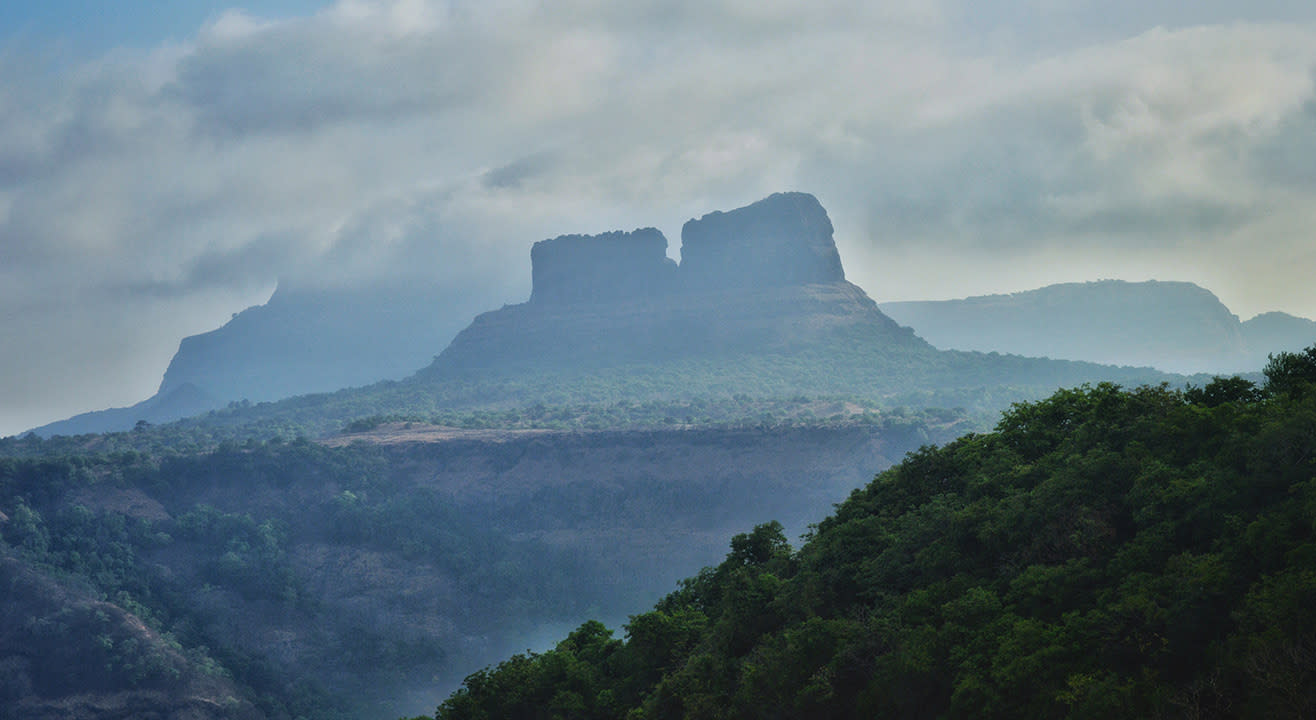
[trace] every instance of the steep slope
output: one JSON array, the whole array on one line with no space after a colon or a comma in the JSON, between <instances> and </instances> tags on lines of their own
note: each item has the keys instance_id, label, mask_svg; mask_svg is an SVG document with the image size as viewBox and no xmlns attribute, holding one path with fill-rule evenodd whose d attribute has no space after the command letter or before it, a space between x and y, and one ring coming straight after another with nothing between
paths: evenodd
<instances>
[{"instance_id":1,"label":"steep slope","mask_svg":"<svg viewBox=\"0 0 1316 720\"><path fill-rule=\"evenodd\" d=\"M777 525L768 523L733 538L727 559L687 580L648 612L630 617L624 643L598 622L585 623L547 652L521 654L467 679L464 687L437 710L439 720L491 717L598 718L1142 718L1165 717L1306 718L1316 712L1316 625L1309 607L1316 601L1316 461L1316 353L1316 347L1269 368L1264 390L1236 377L1185 392L1150 387L1127 391L1108 385L1063 391L1044 401L1012 408L992 433L968 436L939 449L924 448L855 493L794 553Z\"/></svg>"},{"instance_id":2,"label":"steep slope","mask_svg":"<svg viewBox=\"0 0 1316 720\"><path fill-rule=\"evenodd\" d=\"M228 678L183 653L165 637L147 627L141 618L117 604L98 599L86 588L54 576L23 561L0 545L0 647L0 717L4 720L101 720L106 718L173 717L201 720L253 720L262 716Z\"/></svg>"},{"instance_id":3,"label":"steep slope","mask_svg":"<svg viewBox=\"0 0 1316 720\"><path fill-rule=\"evenodd\" d=\"M727 537L765 514L781 517L798 533L871 475L913 448L960 434L962 427L897 420L826 427L574 433L538 431L463 431L386 426L333 440L331 448L308 442L232 445L204 455L152 457L129 452L0 460L0 552L68 578L81 594L45 592L40 611L12 584L0 599L0 698L25 699L25 708L69 707L77 685L102 694L140 689L139 717L149 716L149 692L162 692L157 710L184 706L190 687L159 674L205 668L233 679L234 708L256 708L262 717L379 718L430 709L469 672L597 614L616 621L645 606L690 569L716 560ZM173 639L175 647L125 643L125 673L147 672L141 687L103 675L99 631L71 635L50 625L111 608L80 603L97 595L139 616L143 634ZM51 664L67 657L83 658L67 668L57 689L42 684Z\"/></svg>"},{"instance_id":4,"label":"steep slope","mask_svg":"<svg viewBox=\"0 0 1316 720\"><path fill-rule=\"evenodd\" d=\"M401 282L363 287L309 288L281 285L267 303L243 310L217 330L183 339L154 396L134 406L87 413L34 429L41 436L129 430L141 419L156 424L223 407L234 401L261 402L406 377L430 362L438 351L492 299L488 293L459 292L434 285Z\"/></svg>"},{"instance_id":5,"label":"steep slope","mask_svg":"<svg viewBox=\"0 0 1316 720\"><path fill-rule=\"evenodd\" d=\"M1258 372L1268 352L1299 350L1316 338L1316 323L1280 313L1269 313L1242 324L1211 292L1187 282L1132 282L1105 280L1096 282L1059 284L1024 292L941 301L890 302L879 305L884 312L939 348L998 352L1120 365L1147 366L1178 373Z\"/></svg>"}]
</instances>

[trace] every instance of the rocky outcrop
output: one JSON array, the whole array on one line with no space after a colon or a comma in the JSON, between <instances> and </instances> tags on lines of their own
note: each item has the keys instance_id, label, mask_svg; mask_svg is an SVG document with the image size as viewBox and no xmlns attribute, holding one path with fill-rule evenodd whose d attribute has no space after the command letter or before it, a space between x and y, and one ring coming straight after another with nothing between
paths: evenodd
<instances>
[{"instance_id":1,"label":"rocky outcrop","mask_svg":"<svg viewBox=\"0 0 1316 720\"><path fill-rule=\"evenodd\" d=\"M813 195L793 192L776 194L745 207L728 212L714 212L686 223L683 228L681 273L686 286L692 289L751 288L841 282L845 280L839 255L833 239L833 227L823 207Z\"/></svg>"},{"instance_id":2,"label":"rocky outcrop","mask_svg":"<svg viewBox=\"0 0 1316 720\"><path fill-rule=\"evenodd\" d=\"M861 289L845 281L826 211L812 195L783 192L737 210L713 213L685 223L680 267L666 258L666 240L657 229L592 236L565 236L537 243L532 250L534 288L530 301L480 315L446 348L428 372L518 367L594 367L685 358L791 351L856 328L886 337L891 346L925 345L881 313Z\"/></svg>"},{"instance_id":3,"label":"rocky outcrop","mask_svg":"<svg viewBox=\"0 0 1316 720\"><path fill-rule=\"evenodd\" d=\"M560 304L587 302L606 302L664 294L671 291L676 275L676 263L666 256L667 240L658 229L646 228L629 232L611 232L596 236L568 235L535 243L531 252L533 287L531 303Z\"/></svg>"},{"instance_id":4,"label":"rocky outcrop","mask_svg":"<svg viewBox=\"0 0 1316 720\"><path fill-rule=\"evenodd\" d=\"M682 229L681 266L666 257L667 239L655 228L592 235L567 235L535 243L531 253L533 288L530 303L536 305L623 302L662 296L673 292L700 293L746 290L844 282L845 278L828 214L814 196L803 193L778 193L750 205L727 212L717 211L687 222Z\"/></svg>"}]
</instances>

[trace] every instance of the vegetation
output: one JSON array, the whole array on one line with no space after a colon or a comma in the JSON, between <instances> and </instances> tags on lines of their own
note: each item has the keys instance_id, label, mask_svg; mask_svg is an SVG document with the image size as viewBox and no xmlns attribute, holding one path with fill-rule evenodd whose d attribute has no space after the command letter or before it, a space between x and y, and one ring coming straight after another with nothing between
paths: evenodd
<instances>
[{"instance_id":1,"label":"vegetation","mask_svg":"<svg viewBox=\"0 0 1316 720\"><path fill-rule=\"evenodd\" d=\"M837 414L823 409L826 404L848 403L875 415L901 409L957 408L957 414L985 428L1013 401L1041 399L1057 388L1098 378L1131 384L1184 380L1146 368L1117 368L1074 362L984 353L941 352L929 347L894 345L885 337L860 328L836 333L824 341L786 351L699 356L594 367L533 366L462 371L433 366L405 380L263 403L235 402L223 409L163 425L140 424L134 431L60 438L56 448L23 438L0 438L0 455L30 455L95 450L107 452L128 449L156 454L205 452L225 443L320 437L361 427L375 417L472 428L641 429L695 425L715 427L813 423Z\"/></svg>"},{"instance_id":2,"label":"vegetation","mask_svg":"<svg viewBox=\"0 0 1316 720\"><path fill-rule=\"evenodd\" d=\"M460 658L455 630L420 633L402 624L371 619L329 604L339 601L308 585L307 561L293 555L318 550L414 568L471 591L450 599L461 607L438 606L467 633L493 635L583 612L581 597L598 597L579 561L538 544L512 540L479 519L465 517L450 500L403 480L405 470L390 466L376 446L329 448L302 441L228 445L206 454L156 456L130 451L0 459L0 578L37 576L54 579L72 590L33 591L27 604L15 607L13 594L0 611L17 613L10 627L0 630L0 662L19 679L0 674L0 699L19 700L23 695L163 688L188 667L232 679L251 694L255 706L271 717L360 717L359 699L377 703L380 689L429 683L436 665ZM276 663L262 643L239 637L241 628L312 628L297 655ZM118 629L129 612L162 640L152 647ZM77 652L82 635L94 641L89 652ZM540 582L532 568L558 580ZM82 606L61 598L87 597Z\"/></svg>"},{"instance_id":3,"label":"vegetation","mask_svg":"<svg viewBox=\"0 0 1316 720\"><path fill-rule=\"evenodd\" d=\"M775 523L734 538L725 561L685 581L651 611L631 617L621 640L597 622L586 623L547 652L521 654L473 675L437 710L436 718L958 718L1312 717L1316 709L1316 456L1316 349L1271 358L1263 387L1239 378L1221 378L1180 392L1163 386L1124 390L1110 383L1059 392L1042 401L1014 406L991 433L966 436L940 449L925 448L855 492L793 552Z\"/></svg>"}]
</instances>

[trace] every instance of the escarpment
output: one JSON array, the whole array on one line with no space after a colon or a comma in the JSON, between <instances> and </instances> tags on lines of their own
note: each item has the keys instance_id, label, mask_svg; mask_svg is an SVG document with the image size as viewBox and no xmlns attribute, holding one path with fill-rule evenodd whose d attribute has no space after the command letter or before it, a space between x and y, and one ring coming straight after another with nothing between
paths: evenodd
<instances>
[{"instance_id":1,"label":"escarpment","mask_svg":"<svg viewBox=\"0 0 1316 720\"><path fill-rule=\"evenodd\" d=\"M846 282L827 213L815 197L802 193L780 193L730 212L713 212L683 225L680 265L666 257L667 239L655 228L590 236L568 235L536 243L531 252L533 288L529 301L483 314L457 336L426 373L560 365L587 367L744 353L778 352L817 341L838 330L851 329L887 336L893 344L924 344L884 315L859 287Z\"/></svg>"}]
</instances>

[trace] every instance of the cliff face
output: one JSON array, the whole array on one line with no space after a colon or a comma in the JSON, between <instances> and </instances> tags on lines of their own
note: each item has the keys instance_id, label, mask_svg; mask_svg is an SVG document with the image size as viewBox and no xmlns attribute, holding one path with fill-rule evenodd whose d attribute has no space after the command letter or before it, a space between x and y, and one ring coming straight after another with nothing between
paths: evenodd
<instances>
[{"instance_id":1,"label":"cliff face","mask_svg":"<svg viewBox=\"0 0 1316 720\"><path fill-rule=\"evenodd\" d=\"M590 236L565 236L537 243L531 252L534 288L529 302L482 314L455 338L429 371L563 365L586 367L738 353L780 352L818 341L838 331L859 327L889 336L892 345L924 345L882 314L861 289L845 281L829 218L815 197L801 193L780 193L734 211L712 213L686 223L682 232L682 261L679 267L666 258L666 239L655 229Z\"/></svg>"},{"instance_id":2,"label":"cliff face","mask_svg":"<svg viewBox=\"0 0 1316 720\"><path fill-rule=\"evenodd\" d=\"M531 254L533 285L531 304L555 304L623 302L662 296L677 292L688 294L738 290L759 291L769 288L844 282L845 277L834 241L832 224L821 204L811 194L778 193L752 204L729 212L717 211L687 222L682 229L682 262L679 267L666 256L668 240L655 228L595 235L566 235L534 244Z\"/></svg>"},{"instance_id":3,"label":"cliff face","mask_svg":"<svg viewBox=\"0 0 1316 720\"><path fill-rule=\"evenodd\" d=\"M646 228L629 233L613 232L595 236L569 235L534 243L531 254L533 287L531 303L564 304L587 302L606 302L666 294L672 290L677 268L675 262L666 257L667 240L658 229Z\"/></svg>"},{"instance_id":4,"label":"cliff face","mask_svg":"<svg viewBox=\"0 0 1316 720\"><path fill-rule=\"evenodd\" d=\"M833 239L833 227L824 209L814 196L803 193L778 193L745 207L728 212L714 212L686 223L682 231L682 273L684 282L690 289L753 288L841 282L845 280L839 255Z\"/></svg>"}]
</instances>

